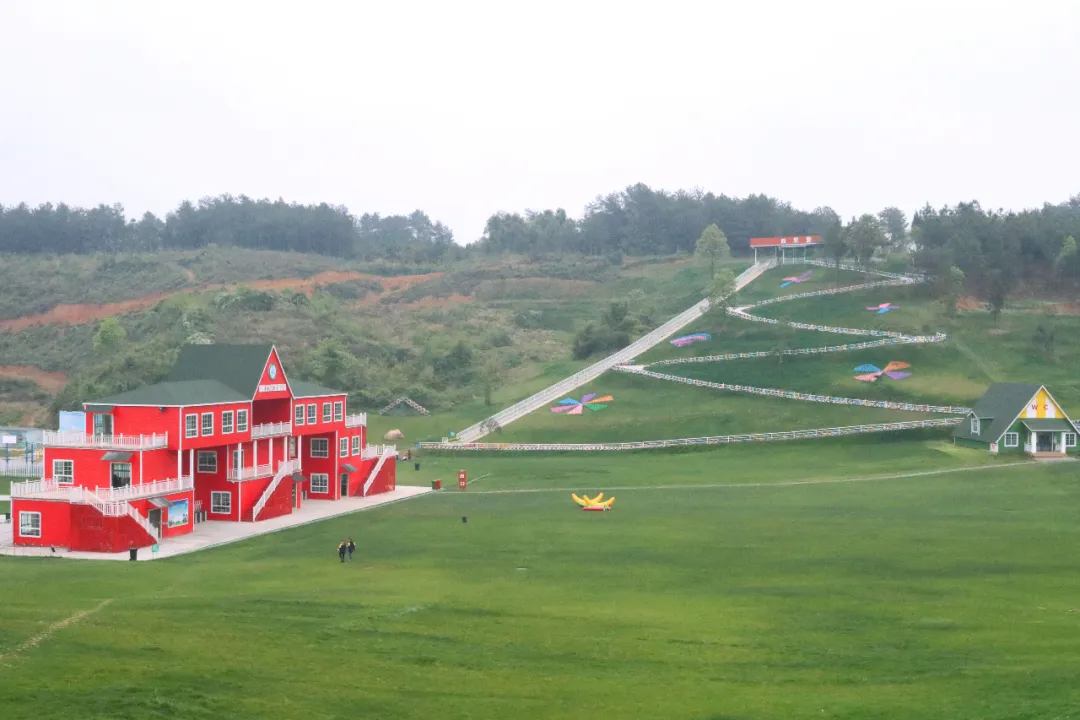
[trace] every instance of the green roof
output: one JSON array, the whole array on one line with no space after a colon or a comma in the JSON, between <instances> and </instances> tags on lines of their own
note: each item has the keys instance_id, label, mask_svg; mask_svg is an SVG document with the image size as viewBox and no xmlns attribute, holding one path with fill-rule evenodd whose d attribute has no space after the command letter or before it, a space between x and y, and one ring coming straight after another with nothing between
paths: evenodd
<instances>
[{"instance_id":1,"label":"green roof","mask_svg":"<svg viewBox=\"0 0 1080 720\"><path fill-rule=\"evenodd\" d=\"M293 396L297 398L304 398L346 394L344 391L327 388L316 383L300 380L293 380L289 383Z\"/></svg>"},{"instance_id":2,"label":"green roof","mask_svg":"<svg viewBox=\"0 0 1080 720\"><path fill-rule=\"evenodd\" d=\"M1076 430L1070 422L1062 418L1029 419L1025 418L1020 421L1030 430L1037 432L1041 431L1045 432L1056 431L1075 432Z\"/></svg>"},{"instance_id":3,"label":"green roof","mask_svg":"<svg viewBox=\"0 0 1080 720\"><path fill-rule=\"evenodd\" d=\"M954 432L954 437L988 443L997 442L1013 423L1042 386L1037 384L1017 383L995 383L989 387L973 408L971 415L980 419L980 434L971 433L970 415Z\"/></svg>"},{"instance_id":4,"label":"green roof","mask_svg":"<svg viewBox=\"0 0 1080 720\"><path fill-rule=\"evenodd\" d=\"M251 400L255 394L273 347L268 344L252 345L210 344L206 345L186 345L182 347L176 362L167 378L167 382L202 381L216 381L238 393L246 400Z\"/></svg>"},{"instance_id":5,"label":"green roof","mask_svg":"<svg viewBox=\"0 0 1080 720\"><path fill-rule=\"evenodd\" d=\"M164 382L135 389L97 400L94 404L150 406L178 406L250 401L250 396L245 396L216 380L192 380L179 382Z\"/></svg>"}]
</instances>

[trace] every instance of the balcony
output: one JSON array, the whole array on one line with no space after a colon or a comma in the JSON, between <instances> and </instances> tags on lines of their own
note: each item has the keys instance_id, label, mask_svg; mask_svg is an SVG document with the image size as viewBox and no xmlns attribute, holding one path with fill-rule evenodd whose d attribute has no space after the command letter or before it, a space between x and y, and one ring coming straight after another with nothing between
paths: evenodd
<instances>
[{"instance_id":1,"label":"balcony","mask_svg":"<svg viewBox=\"0 0 1080 720\"><path fill-rule=\"evenodd\" d=\"M194 485L192 476L157 481L149 483L135 484L117 488L99 488L93 492L105 502L125 501L192 490Z\"/></svg>"},{"instance_id":2,"label":"balcony","mask_svg":"<svg viewBox=\"0 0 1080 720\"><path fill-rule=\"evenodd\" d=\"M227 480L233 482L243 481L273 476L274 472L270 464L262 464L254 467L230 468L227 473Z\"/></svg>"},{"instance_id":3,"label":"balcony","mask_svg":"<svg viewBox=\"0 0 1080 720\"><path fill-rule=\"evenodd\" d=\"M251 435L252 439L258 439L272 437L292 435L292 422L280 422L278 423L267 423L253 426L251 430Z\"/></svg>"},{"instance_id":4,"label":"balcony","mask_svg":"<svg viewBox=\"0 0 1080 720\"><path fill-rule=\"evenodd\" d=\"M168 434L134 435L90 435L78 432L63 432L45 431L43 440L45 447L82 448L96 448L106 450L150 450L168 447Z\"/></svg>"},{"instance_id":5,"label":"balcony","mask_svg":"<svg viewBox=\"0 0 1080 720\"><path fill-rule=\"evenodd\" d=\"M193 478L189 476L176 479L170 479L115 488L111 487L87 488L77 485L61 484L52 479L12 483L10 493L12 498L65 500L78 503L85 502L84 497L87 493L93 494L99 502L114 503L192 490L193 486Z\"/></svg>"},{"instance_id":6,"label":"balcony","mask_svg":"<svg viewBox=\"0 0 1080 720\"><path fill-rule=\"evenodd\" d=\"M345 416L345 427L349 428L366 427L367 421L367 417L366 413L359 413Z\"/></svg>"}]
</instances>

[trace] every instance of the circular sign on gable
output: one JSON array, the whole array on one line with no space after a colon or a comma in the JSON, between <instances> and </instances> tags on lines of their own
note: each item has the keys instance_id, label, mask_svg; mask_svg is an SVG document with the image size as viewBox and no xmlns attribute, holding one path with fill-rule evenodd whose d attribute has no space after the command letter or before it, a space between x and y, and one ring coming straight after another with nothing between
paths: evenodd
<instances>
[{"instance_id":1,"label":"circular sign on gable","mask_svg":"<svg viewBox=\"0 0 1080 720\"><path fill-rule=\"evenodd\" d=\"M268 371L269 377L271 380L275 380L277 375L277 368L275 364L270 364Z\"/></svg>"}]
</instances>

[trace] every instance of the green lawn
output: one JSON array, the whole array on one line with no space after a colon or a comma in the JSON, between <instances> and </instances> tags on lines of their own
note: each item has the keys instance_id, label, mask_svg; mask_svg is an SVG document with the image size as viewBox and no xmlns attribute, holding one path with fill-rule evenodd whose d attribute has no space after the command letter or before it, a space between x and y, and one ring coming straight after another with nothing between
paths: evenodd
<instances>
[{"instance_id":1,"label":"green lawn","mask_svg":"<svg viewBox=\"0 0 1080 720\"><path fill-rule=\"evenodd\" d=\"M902 472L936 456L948 463L983 462L987 454L903 441L885 454L862 454L840 441L797 456L795 444L657 456L443 459L491 473L464 492L452 491L171 560L137 564L0 558L0 683L4 718L80 717L84 718L601 718L1065 718L1079 705L1080 638L1075 631L1080 574L1076 471L1071 464L1041 465L875 481L784 485L785 480ZM568 494L614 487L615 511L596 515L579 512ZM332 552L340 537L352 534L361 550L357 562L341 567ZM752 478L764 486L645 489L685 481L736 484ZM105 602L99 611L50 633L50 626ZM504 492L558 486L558 492Z\"/></svg>"}]
</instances>

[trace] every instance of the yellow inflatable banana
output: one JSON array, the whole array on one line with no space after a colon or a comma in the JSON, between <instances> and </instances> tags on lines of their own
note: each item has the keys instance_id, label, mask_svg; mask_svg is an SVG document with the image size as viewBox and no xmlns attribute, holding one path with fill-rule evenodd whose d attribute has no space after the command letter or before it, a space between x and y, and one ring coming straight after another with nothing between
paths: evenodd
<instances>
[{"instance_id":1,"label":"yellow inflatable banana","mask_svg":"<svg viewBox=\"0 0 1080 720\"><path fill-rule=\"evenodd\" d=\"M599 493L596 497L590 498L587 496L580 497L572 492L572 497L575 502L582 507L587 509L592 508L598 508L609 509L616 499L613 497L603 500L603 493Z\"/></svg>"},{"instance_id":2,"label":"yellow inflatable banana","mask_svg":"<svg viewBox=\"0 0 1080 720\"><path fill-rule=\"evenodd\" d=\"M574 501L578 504L583 507L587 506L590 504L587 497L585 498L578 497L575 493L572 493L572 497Z\"/></svg>"}]
</instances>

